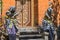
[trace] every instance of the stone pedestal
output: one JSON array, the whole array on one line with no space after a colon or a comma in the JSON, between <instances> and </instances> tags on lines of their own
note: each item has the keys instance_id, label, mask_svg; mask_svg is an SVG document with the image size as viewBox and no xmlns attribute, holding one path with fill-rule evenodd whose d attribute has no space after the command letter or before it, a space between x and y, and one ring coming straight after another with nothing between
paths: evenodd
<instances>
[{"instance_id":1,"label":"stone pedestal","mask_svg":"<svg viewBox=\"0 0 60 40\"><path fill-rule=\"evenodd\" d=\"M45 40L48 40L48 37L49 33L48 32L44 32L45 36L44 37Z\"/></svg>"}]
</instances>

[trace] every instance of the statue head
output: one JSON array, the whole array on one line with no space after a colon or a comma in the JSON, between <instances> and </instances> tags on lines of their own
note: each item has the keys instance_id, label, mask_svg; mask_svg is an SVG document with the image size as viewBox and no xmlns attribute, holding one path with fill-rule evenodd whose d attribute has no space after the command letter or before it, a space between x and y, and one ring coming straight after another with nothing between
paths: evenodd
<instances>
[{"instance_id":1,"label":"statue head","mask_svg":"<svg viewBox=\"0 0 60 40\"><path fill-rule=\"evenodd\" d=\"M53 5L51 1L49 1L48 5L49 3L49 7L53 7L51 6Z\"/></svg>"},{"instance_id":2,"label":"statue head","mask_svg":"<svg viewBox=\"0 0 60 40\"><path fill-rule=\"evenodd\" d=\"M11 14L8 16L12 17L15 13L15 9L16 10L15 6L11 6L9 10Z\"/></svg>"},{"instance_id":3,"label":"statue head","mask_svg":"<svg viewBox=\"0 0 60 40\"><path fill-rule=\"evenodd\" d=\"M15 6L11 6L9 10L11 13L14 13L16 9Z\"/></svg>"}]
</instances>

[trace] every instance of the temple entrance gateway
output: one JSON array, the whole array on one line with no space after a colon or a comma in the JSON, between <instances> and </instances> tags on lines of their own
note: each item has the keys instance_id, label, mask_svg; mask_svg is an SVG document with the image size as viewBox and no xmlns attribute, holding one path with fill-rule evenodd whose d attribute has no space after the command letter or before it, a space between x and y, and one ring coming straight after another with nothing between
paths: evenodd
<instances>
[{"instance_id":1,"label":"temple entrance gateway","mask_svg":"<svg viewBox=\"0 0 60 40\"><path fill-rule=\"evenodd\" d=\"M38 10L38 7L36 7L38 4L38 0L36 3L36 0L16 0L16 12L20 14L17 16L18 23L19 21L19 24L20 22L19 27L21 27L29 29L27 27L31 28L36 26L34 25L39 23L38 22L37 20L39 19L37 17L39 16L35 14L39 14L36 12L39 12L35 10ZM34 4L34 2L35 2L35 3ZM36 4L36 5L35 6L35 4ZM35 8L34 9L34 7L35 7ZM35 11L35 12L34 13L34 11Z\"/></svg>"}]
</instances>

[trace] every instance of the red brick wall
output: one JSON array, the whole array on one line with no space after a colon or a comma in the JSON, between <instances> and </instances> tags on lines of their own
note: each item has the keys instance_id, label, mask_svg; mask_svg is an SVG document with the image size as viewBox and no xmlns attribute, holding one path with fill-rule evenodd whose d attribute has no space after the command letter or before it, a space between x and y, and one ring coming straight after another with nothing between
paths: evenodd
<instances>
[{"instance_id":1,"label":"red brick wall","mask_svg":"<svg viewBox=\"0 0 60 40\"><path fill-rule=\"evenodd\" d=\"M45 14L46 9L47 11L48 5L48 0L43 1L45 0L38 0L38 16L39 20L38 18L39 21L38 21L40 25L42 22L43 18Z\"/></svg>"},{"instance_id":2,"label":"red brick wall","mask_svg":"<svg viewBox=\"0 0 60 40\"><path fill-rule=\"evenodd\" d=\"M2 5L2 16L5 16L6 11L12 6L15 6L15 0L2 0L3 4Z\"/></svg>"}]
</instances>

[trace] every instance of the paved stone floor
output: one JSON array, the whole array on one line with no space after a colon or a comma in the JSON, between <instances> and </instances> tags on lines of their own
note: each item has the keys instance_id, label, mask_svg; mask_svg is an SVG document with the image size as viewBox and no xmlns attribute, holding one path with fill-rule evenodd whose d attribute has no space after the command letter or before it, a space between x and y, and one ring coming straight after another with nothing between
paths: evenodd
<instances>
[{"instance_id":1,"label":"paved stone floor","mask_svg":"<svg viewBox=\"0 0 60 40\"><path fill-rule=\"evenodd\" d=\"M23 40L44 40L42 39L20 39Z\"/></svg>"},{"instance_id":2,"label":"paved stone floor","mask_svg":"<svg viewBox=\"0 0 60 40\"><path fill-rule=\"evenodd\" d=\"M33 39L18 39L18 38L15 40L45 40L43 38Z\"/></svg>"}]
</instances>

